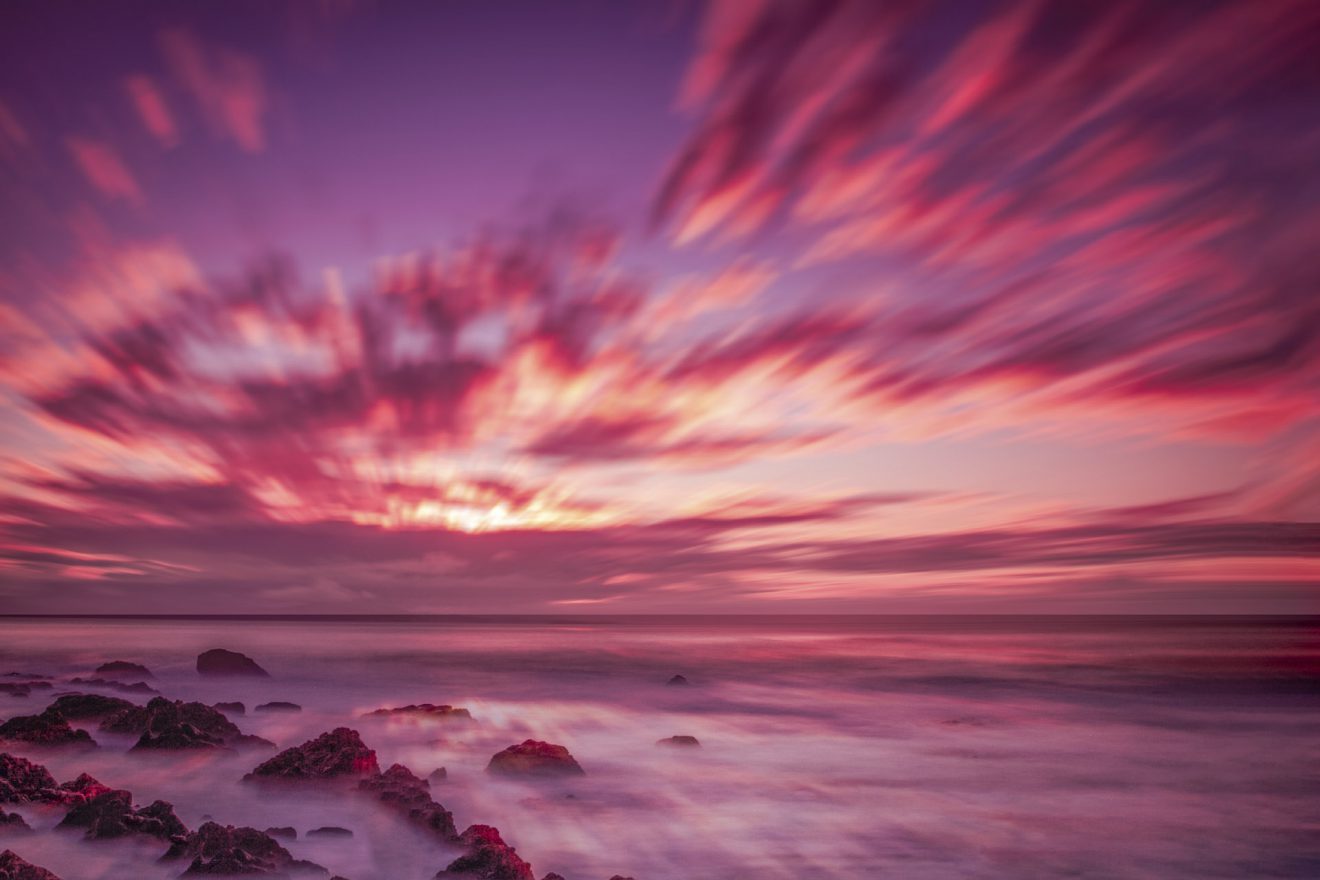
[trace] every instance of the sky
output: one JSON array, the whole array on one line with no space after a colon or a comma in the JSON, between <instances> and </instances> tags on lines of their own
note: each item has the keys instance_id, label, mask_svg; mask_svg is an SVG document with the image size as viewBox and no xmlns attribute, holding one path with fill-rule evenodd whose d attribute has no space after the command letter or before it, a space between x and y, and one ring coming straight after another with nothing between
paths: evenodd
<instances>
[{"instance_id":1,"label":"sky","mask_svg":"<svg viewBox=\"0 0 1320 880\"><path fill-rule=\"evenodd\" d=\"M1307 0L1159 2L530 2L19 2L0 8L0 611L27 613L1320 613L1320 5Z\"/></svg>"}]
</instances>

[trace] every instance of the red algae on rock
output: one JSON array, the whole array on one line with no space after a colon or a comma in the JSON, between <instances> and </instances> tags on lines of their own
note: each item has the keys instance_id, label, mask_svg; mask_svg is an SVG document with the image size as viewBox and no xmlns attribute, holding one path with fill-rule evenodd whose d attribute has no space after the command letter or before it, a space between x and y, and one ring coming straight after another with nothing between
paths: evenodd
<instances>
[{"instance_id":1,"label":"red algae on rock","mask_svg":"<svg viewBox=\"0 0 1320 880\"><path fill-rule=\"evenodd\" d=\"M584 776L585 772L565 746L529 739L520 744L510 746L492 757L486 769L488 773L507 776L535 777Z\"/></svg>"}]
</instances>

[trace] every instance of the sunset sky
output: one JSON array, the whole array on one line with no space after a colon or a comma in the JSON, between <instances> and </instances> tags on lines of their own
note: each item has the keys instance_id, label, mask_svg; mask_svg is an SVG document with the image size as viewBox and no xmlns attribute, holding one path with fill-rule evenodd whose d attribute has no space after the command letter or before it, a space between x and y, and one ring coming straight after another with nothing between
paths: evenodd
<instances>
[{"instance_id":1,"label":"sunset sky","mask_svg":"<svg viewBox=\"0 0 1320 880\"><path fill-rule=\"evenodd\" d=\"M0 7L0 604L2 612L595 613L664 612L1320 612L1320 2L1114 2L361 2L325 0L301 4L10 2Z\"/></svg>"}]
</instances>

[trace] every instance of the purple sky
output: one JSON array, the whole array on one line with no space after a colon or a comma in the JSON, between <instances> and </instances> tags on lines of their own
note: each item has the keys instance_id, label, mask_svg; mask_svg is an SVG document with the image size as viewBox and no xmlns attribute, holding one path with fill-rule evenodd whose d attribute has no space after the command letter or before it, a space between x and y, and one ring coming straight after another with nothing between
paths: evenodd
<instances>
[{"instance_id":1,"label":"purple sky","mask_svg":"<svg viewBox=\"0 0 1320 880\"><path fill-rule=\"evenodd\" d=\"M1032 3L1028 2L343 3L13 3L0 10L0 601L3 611L190 612L1320 612L1320 65L1320 6L1307 2Z\"/></svg>"}]
</instances>

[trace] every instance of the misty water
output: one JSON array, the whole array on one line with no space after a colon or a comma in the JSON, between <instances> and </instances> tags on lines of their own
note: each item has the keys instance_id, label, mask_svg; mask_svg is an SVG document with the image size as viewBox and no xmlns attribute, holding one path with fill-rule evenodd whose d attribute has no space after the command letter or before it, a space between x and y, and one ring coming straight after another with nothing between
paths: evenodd
<instances>
[{"instance_id":1,"label":"misty water","mask_svg":"<svg viewBox=\"0 0 1320 880\"><path fill-rule=\"evenodd\" d=\"M0 696L0 717L34 713L105 660L131 660L154 670L152 685L171 698L247 703L238 726L287 748L337 726L353 726L386 766L400 761L423 778L442 765L449 775L431 788L459 824L495 824L540 876L555 870L570 880L604 880L615 873L644 880L1093 877L1100 878L1320 877L1320 628L1315 621L1260 619L858 618L299 620L3 620L0 670L51 674L56 688L26 697ZM14 743L1 748L45 764L61 782L84 772L132 793L137 804L169 800L185 824L292 825L300 834L287 848L352 880L430 878L456 855L370 801L335 789L268 789L238 780L272 752L128 754L132 741L75 721L100 742L96 750L40 750ZM175 877L185 865L157 863L164 846L156 840L82 841L80 833L55 829L61 809L18 806L35 832L6 834L0 844L68 879ZM529 737L566 745L588 773L570 781L510 781L483 772L492 753ZM196 654L214 646L247 652L273 674L270 679L202 679L194 668ZM420 701L468 707L471 724L360 718L365 711ZM254 714L251 707L275 699L299 703L300 714ZM305 830L330 824L353 829L349 839L305 839ZM664 748L658 738L695 735L699 749ZM677 672L691 680L688 687L665 684Z\"/></svg>"}]
</instances>

